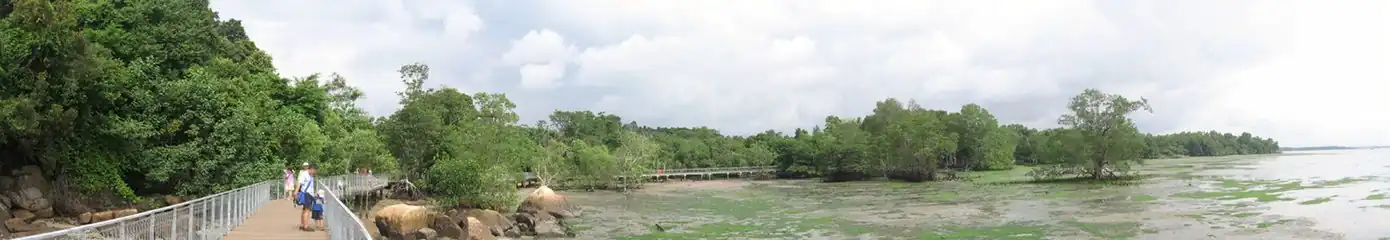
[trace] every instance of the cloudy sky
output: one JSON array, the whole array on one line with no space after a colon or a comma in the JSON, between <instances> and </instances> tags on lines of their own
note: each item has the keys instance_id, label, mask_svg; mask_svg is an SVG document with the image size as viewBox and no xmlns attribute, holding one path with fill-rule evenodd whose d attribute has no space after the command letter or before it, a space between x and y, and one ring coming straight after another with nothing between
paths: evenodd
<instances>
[{"instance_id":1,"label":"cloudy sky","mask_svg":"<svg viewBox=\"0 0 1390 240\"><path fill-rule=\"evenodd\" d=\"M827 115L855 116L869 113L874 102L889 97L913 99L930 108L955 110L970 101L987 107L1003 122L1040 127L1053 127L1068 98L1088 87L1150 100L1155 112L1133 115L1143 131L1163 133L1190 130L1246 131L1278 139L1286 146L1331 145L1390 145L1390 1L1364 0L1302 1L991 1L934 1L706 0L696 1L538 0L213 0L213 7L222 17L240 19L259 47L273 55L278 69L285 76L338 72L368 93L360 104L375 115L386 115L398 108L395 92L403 88L395 70L405 63L422 62L432 66L431 85L443 85L469 92L503 92L516 103L525 123L542 119L556 109L583 109L609 112L643 124L667 126L711 126L727 133L739 134L816 125Z\"/></svg>"}]
</instances>

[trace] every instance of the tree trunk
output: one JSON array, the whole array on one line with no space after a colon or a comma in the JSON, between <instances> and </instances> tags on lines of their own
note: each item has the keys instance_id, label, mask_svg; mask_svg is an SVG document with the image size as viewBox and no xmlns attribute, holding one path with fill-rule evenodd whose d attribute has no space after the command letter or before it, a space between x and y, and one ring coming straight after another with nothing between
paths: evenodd
<instances>
[{"instance_id":1,"label":"tree trunk","mask_svg":"<svg viewBox=\"0 0 1390 240\"><path fill-rule=\"evenodd\" d=\"M1097 160L1092 162L1094 162L1094 167L1095 167L1092 171L1092 175L1093 179L1098 180L1099 180L1103 179L1104 175L1104 165L1105 165L1103 160Z\"/></svg>"}]
</instances>

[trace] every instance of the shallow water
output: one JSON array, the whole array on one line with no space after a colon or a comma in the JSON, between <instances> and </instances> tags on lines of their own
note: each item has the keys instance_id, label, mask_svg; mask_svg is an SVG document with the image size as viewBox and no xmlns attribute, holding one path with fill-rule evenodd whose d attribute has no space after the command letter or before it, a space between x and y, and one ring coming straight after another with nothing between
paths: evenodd
<instances>
[{"instance_id":1,"label":"shallow water","mask_svg":"<svg viewBox=\"0 0 1390 240\"><path fill-rule=\"evenodd\" d=\"M589 239L1378 239L1390 235L1390 213L1390 149L1311 152L1278 155L1150 160L1141 169L1144 179L1129 184L1021 183L1028 168L997 172L976 172L972 182L903 183L886 181L827 183L804 180L743 181L735 180L655 183L642 190L627 194L609 192L564 192L585 209L584 216L574 222L580 238Z\"/></svg>"}]
</instances>

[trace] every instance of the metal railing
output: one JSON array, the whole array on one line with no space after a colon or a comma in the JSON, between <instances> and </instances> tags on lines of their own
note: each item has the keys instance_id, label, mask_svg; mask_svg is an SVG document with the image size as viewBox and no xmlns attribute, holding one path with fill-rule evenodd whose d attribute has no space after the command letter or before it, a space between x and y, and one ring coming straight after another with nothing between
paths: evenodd
<instances>
[{"instance_id":1,"label":"metal railing","mask_svg":"<svg viewBox=\"0 0 1390 240\"><path fill-rule=\"evenodd\" d=\"M340 196L360 194L385 184L388 180L383 176L345 175L326 178L320 181L323 187L328 190L324 200L324 219L327 230L332 239L363 240L372 240L372 234L367 230L366 226L358 217L343 201Z\"/></svg>"},{"instance_id":2,"label":"metal railing","mask_svg":"<svg viewBox=\"0 0 1390 240\"><path fill-rule=\"evenodd\" d=\"M199 239L217 239L227 233L283 190L283 181L271 180L165 207L99 222L62 230L24 237L19 239Z\"/></svg>"},{"instance_id":3,"label":"metal railing","mask_svg":"<svg viewBox=\"0 0 1390 240\"><path fill-rule=\"evenodd\" d=\"M651 170L647 173L641 175L645 177L690 174L701 174L703 173L716 174L750 172L769 172L776 171L776 166L754 166L752 167L726 167L704 168L691 168L671 169ZM533 180L537 179L536 173L532 172L524 172L523 175L525 180Z\"/></svg>"},{"instance_id":4,"label":"metal railing","mask_svg":"<svg viewBox=\"0 0 1390 240\"><path fill-rule=\"evenodd\" d=\"M162 239L166 240L187 239L220 239L270 201L285 197L283 179L270 180L180 203L127 216L56 231L18 238L18 240L63 239L81 240L94 239ZM368 190L386 182L384 178L377 177L352 175L348 176L334 176L319 180L320 188L329 190L330 194L325 197L325 225L333 239L371 239L365 227L345 204L340 201L339 196Z\"/></svg>"},{"instance_id":5,"label":"metal railing","mask_svg":"<svg viewBox=\"0 0 1390 240\"><path fill-rule=\"evenodd\" d=\"M704 168L694 168L672 169L663 169L660 174L672 174L695 173L717 173L740 172L774 171L776 167L770 166L756 166L752 167L726 167Z\"/></svg>"}]
</instances>

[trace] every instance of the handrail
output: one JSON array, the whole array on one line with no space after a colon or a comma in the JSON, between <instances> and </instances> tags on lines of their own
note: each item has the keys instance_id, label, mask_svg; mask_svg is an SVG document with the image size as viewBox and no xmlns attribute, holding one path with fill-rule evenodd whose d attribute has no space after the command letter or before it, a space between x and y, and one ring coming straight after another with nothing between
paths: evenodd
<instances>
[{"instance_id":1,"label":"handrail","mask_svg":"<svg viewBox=\"0 0 1390 240\"><path fill-rule=\"evenodd\" d=\"M202 203L207 200L216 197L224 196L233 192L250 188L254 186L275 180L269 180L222 192L172 205L142 212L131 215L88 224L66 229L18 238L14 240L43 239L48 239L72 232L81 231L99 227L107 226L118 223L144 217L185 206L190 206L195 203Z\"/></svg>"},{"instance_id":2,"label":"handrail","mask_svg":"<svg viewBox=\"0 0 1390 240\"><path fill-rule=\"evenodd\" d=\"M640 175L644 176L651 176L668 175L688 173L708 173L717 174L729 172L756 171L775 171L777 166L746 166L744 167L722 167L700 168L688 168L666 169L660 169L659 173L657 169L650 170L647 172ZM524 178L529 180L534 179L538 176L533 172L523 172Z\"/></svg>"},{"instance_id":3,"label":"handrail","mask_svg":"<svg viewBox=\"0 0 1390 240\"><path fill-rule=\"evenodd\" d=\"M374 176L359 176L348 175L344 176L336 176L325 179L324 183L329 183L323 185L328 191L325 201L324 212L326 221L332 222L332 226L328 228L329 233L332 239L371 240L372 236L367 230L365 224L353 213L349 207L341 201L339 193L351 193L347 188L357 186L363 184L357 184L365 181L380 180ZM350 184L342 184L342 182L354 182Z\"/></svg>"},{"instance_id":4,"label":"handrail","mask_svg":"<svg viewBox=\"0 0 1390 240\"><path fill-rule=\"evenodd\" d=\"M22 240L60 239L216 239L224 236L271 200L284 197L284 181L276 179L264 181L227 191L217 193L185 202L112 219L61 230L18 238ZM371 239L364 225L338 197L344 192L344 179L357 176L332 176L319 183L329 183L327 187L321 184L320 189L330 189L332 202L325 202L333 207L332 219L339 220L353 219L349 226L356 229L356 234L348 231L332 239ZM335 225L329 228L335 232L352 230L340 227ZM365 180L380 180L374 177Z\"/></svg>"}]
</instances>

